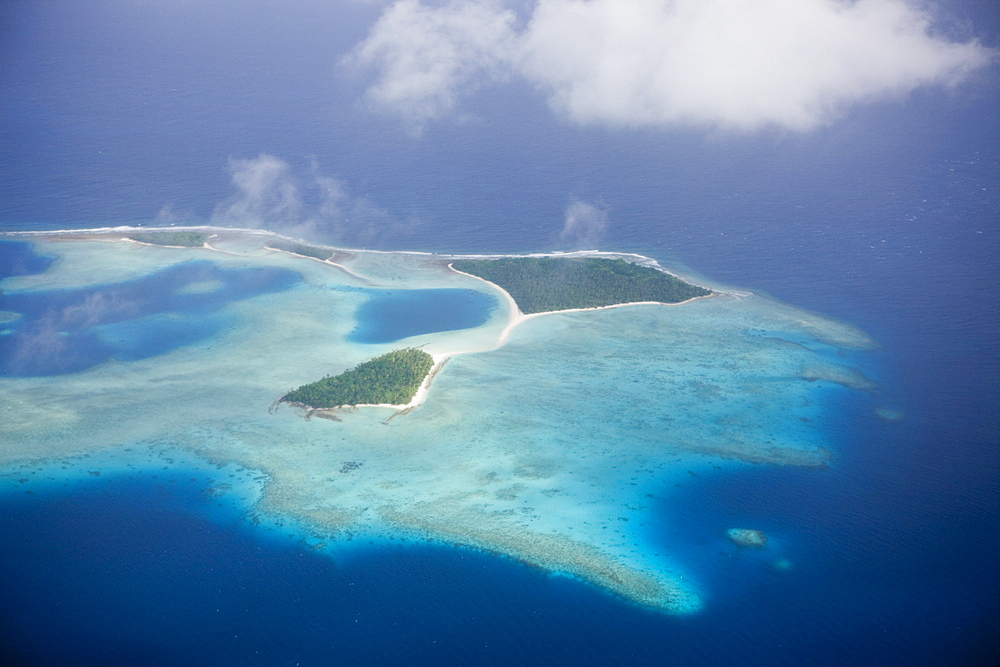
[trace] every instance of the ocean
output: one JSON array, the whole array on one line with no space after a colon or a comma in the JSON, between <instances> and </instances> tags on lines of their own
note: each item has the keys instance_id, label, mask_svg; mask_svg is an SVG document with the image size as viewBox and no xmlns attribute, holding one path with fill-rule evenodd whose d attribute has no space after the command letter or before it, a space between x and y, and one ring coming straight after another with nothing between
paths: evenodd
<instances>
[{"instance_id":1,"label":"ocean","mask_svg":"<svg viewBox=\"0 0 1000 667\"><path fill-rule=\"evenodd\" d=\"M178 456L69 462L5 476L0 499L0 655L11 665L330 664L842 665L846 664L975 665L999 661L1000 574L1000 310L992 290L1000 281L1000 85L986 74L955 91L929 90L851 110L838 123L804 134L767 131L747 137L721 133L580 128L554 117L525 85L482 91L469 101L465 119L432 125L417 137L359 102L364 85L335 66L378 13L371 4L257 3L237 15L222 4L14 2L3 11L0 105L0 229L11 231L220 222L236 199L229 162L273 155L286 163L302 202L288 217L246 220L256 226L345 247L448 253L520 253L578 249L560 238L566 206L580 199L607 211L608 225L589 241L602 250L642 253L690 277L753 292L859 327L879 346L842 355L881 386L876 393L827 391L818 436L834 455L826 469L728 463L651 481L645 540L664 547L696 583L702 609L675 616L630 603L592 585L500 555L441 542L379 538L343 549L319 548L294 525L255 520L252 472ZM149 305L144 327L119 330L117 350L96 349L85 330L75 334L85 352L21 371L58 378L118 359L151 364L175 347L198 346L236 331L252 300L289 298L306 289L290 275L270 274L268 287L232 268L211 268L228 291ZM482 293L459 290L441 297L448 322L386 316L409 306L391 291L369 303L367 329L336 321L359 346L478 325L494 305ZM989 46L997 46L1000 20L990 3L959 2L949 8ZM733 548L722 529L746 524L766 530L773 544L767 554ZM46 270L46 262L9 248L2 256L23 275ZM453 365L453 396L494 361ZM565 431L585 445L586 429L553 421L543 440ZM625 420L595 420L594 433L631 433ZM511 353L494 360L513 379L528 374ZM517 351L545 332L533 328L509 348ZM576 350L552 344L554 358L573 359ZM72 289L53 288L45 298L70 300ZM198 320L179 339L178 316ZM141 271L135 282L177 279ZM330 209L329 181L343 191ZM599 317L594 325L608 331L619 324ZM878 406L906 418L878 418ZM774 553L788 559L789 568L775 568ZM157 452L176 447L165 434Z\"/></svg>"}]
</instances>

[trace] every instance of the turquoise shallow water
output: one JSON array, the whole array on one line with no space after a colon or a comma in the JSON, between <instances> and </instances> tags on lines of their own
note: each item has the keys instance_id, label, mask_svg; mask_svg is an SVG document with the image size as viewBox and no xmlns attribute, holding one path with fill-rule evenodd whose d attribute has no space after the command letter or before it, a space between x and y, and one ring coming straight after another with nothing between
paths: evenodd
<instances>
[{"instance_id":1,"label":"turquoise shallow water","mask_svg":"<svg viewBox=\"0 0 1000 667\"><path fill-rule=\"evenodd\" d=\"M824 427L829 405L857 377L842 349L867 340L851 328L749 293L728 293L678 306L643 305L531 317L504 335L510 313L496 290L479 280L452 272L433 256L368 254L342 260L347 269L264 249L265 236L226 234L211 242L220 249L167 249L121 242L65 241L38 244L38 249L61 257L51 270L18 278L4 298L17 307L33 303L51 322L77 321L81 303L113 303L85 321L107 342L148 333L142 353L133 353L122 341L110 361L7 381L4 461L15 466L169 443L209 462L233 463L261 472L262 497L246 507L267 522L292 522L303 537L338 553L351 546L345 537L429 539L491 550L601 586L628 599L670 611L695 612L708 589L699 581L698 566L654 531L658 490L709 470L763 463L821 468L832 458ZM337 416L338 422L303 419L290 408L276 408L275 399L290 387L342 371L381 351L416 344L437 355L456 353L436 376L424 403L407 415L370 407ZM183 315L200 337L173 337L146 314L163 308L124 299L128 286L142 283L136 267L173 279L158 299L194 303ZM358 338L359 326L399 332L400 310L429 303L451 307L430 309L412 325L417 335ZM239 276L256 290L245 293L226 286L227 276ZM88 298L40 287L76 283ZM388 279L395 291L379 291Z\"/></svg>"}]
</instances>

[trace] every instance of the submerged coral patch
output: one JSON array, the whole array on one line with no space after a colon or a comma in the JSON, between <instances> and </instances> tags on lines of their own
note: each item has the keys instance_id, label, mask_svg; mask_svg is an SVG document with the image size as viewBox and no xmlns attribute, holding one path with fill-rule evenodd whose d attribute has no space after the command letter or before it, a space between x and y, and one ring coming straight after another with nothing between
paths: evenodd
<instances>
[{"instance_id":1,"label":"submerged coral patch","mask_svg":"<svg viewBox=\"0 0 1000 667\"><path fill-rule=\"evenodd\" d=\"M168 266L150 275L123 282L57 290L12 291L0 293L0 310L17 312L21 316L13 320L10 334L0 339L0 374L10 376L48 376L82 371L113 358L130 360L150 357L206 338L226 328L227 319L214 316L231 302L264 293L285 290L298 280L297 274L288 270L270 267L222 268L213 262L201 260Z\"/></svg>"},{"instance_id":2,"label":"submerged coral patch","mask_svg":"<svg viewBox=\"0 0 1000 667\"><path fill-rule=\"evenodd\" d=\"M732 542L738 546L746 548L759 549L766 547L769 540L763 531L755 529L735 528L731 528L726 531L727 536Z\"/></svg>"}]
</instances>

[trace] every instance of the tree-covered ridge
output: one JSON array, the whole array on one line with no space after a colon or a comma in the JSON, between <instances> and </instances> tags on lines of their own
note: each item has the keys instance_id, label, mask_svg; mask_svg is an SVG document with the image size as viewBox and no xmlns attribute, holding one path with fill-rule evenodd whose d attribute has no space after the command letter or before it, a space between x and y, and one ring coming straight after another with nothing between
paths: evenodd
<instances>
[{"instance_id":1,"label":"tree-covered ridge","mask_svg":"<svg viewBox=\"0 0 1000 667\"><path fill-rule=\"evenodd\" d=\"M201 247L206 243L210 235L208 233L192 231L157 231L159 232L136 233L130 234L127 238L138 242L157 245L170 246Z\"/></svg>"},{"instance_id":2,"label":"tree-covered ridge","mask_svg":"<svg viewBox=\"0 0 1000 667\"><path fill-rule=\"evenodd\" d=\"M267 246L271 248L318 259L324 261L331 258L335 254L334 250L320 246L298 242L277 239L268 241Z\"/></svg>"},{"instance_id":3,"label":"tree-covered ridge","mask_svg":"<svg viewBox=\"0 0 1000 667\"><path fill-rule=\"evenodd\" d=\"M451 263L454 268L495 283L509 293L523 313L527 314L579 308L591 308L618 304L649 301L665 303L676 303L696 297L710 295L711 291L685 282L665 272L616 259L591 258L509 257L489 260L461 260Z\"/></svg>"},{"instance_id":4,"label":"tree-covered ridge","mask_svg":"<svg viewBox=\"0 0 1000 667\"><path fill-rule=\"evenodd\" d=\"M401 405L409 403L432 368L434 363L431 355L419 349L409 348L390 352L363 363L337 376L327 376L320 380L297 388L281 398L281 402L294 403L318 409L365 404L386 404Z\"/></svg>"}]
</instances>

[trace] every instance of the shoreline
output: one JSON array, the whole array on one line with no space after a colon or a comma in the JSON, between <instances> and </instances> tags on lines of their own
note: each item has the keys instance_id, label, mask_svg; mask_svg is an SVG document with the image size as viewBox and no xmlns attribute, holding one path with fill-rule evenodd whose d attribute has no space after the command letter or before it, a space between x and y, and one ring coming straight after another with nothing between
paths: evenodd
<instances>
[{"instance_id":1,"label":"shoreline","mask_svg":"<svg viewBox=\"0 0 1000 667\"><path fill-rule=\"evenodd\" d=\"M690 298L680 302L669 303L654 301L628 302L591 307L565 309L526 314L521 311L512 296L505 290L497 284L483 278L455 269L450 262L447 267L455 273L473 278L482 282L499 291L507 302L511 315L499 338L499 343L496 349L504 344L512 331L518 326L526 321L540 316L580 312L590 312L639 305L679 306L698 300L721 296L725 293L712 289L710 294ZM501 257L524 257L530 255L505 255ZM664 271L670 275L677 275Z\"/></svg>"},{"instance_id":2,"label":"shoreline","mask_svg":"<svg viewBox=\"0 0 1000 667\"><path fill-rule=\"evenodd\" d=\"M488 285L500 294L508 307L508 319L492 346L480 349L449 350L433 354L434 364L411 400L405 404L360 404L329 408L317 408L301 405L310 415L325 416L361 408L380 408L397 410L390 418L412 411L426 401L433 381L448 360L454 356L493 351L505 345L514 329L527 321L540 316L604 310L639 305L681 306L697 300L727 295L739 298L747 294L719 290L700 285L664 268L654 259L640 254L592 250L561 252L510 254L442 254L420 251L389 251L341 248L321 243L315 245L331 249L331 256L340 252L349 255L365 253L384 254L402 254L441 258L452 273L472 278ZM650 301L621 303L594 307L567 309L526 314L521 311L512 296L500 286L483 278L455 269L452 264L454 260L467 258L490 259L507 257L544 257L563 258L586 257L613 258L632 258L637 264L650 267L709 290L710 294L672 303ZM213 246L209 241L226 234L245 235L311 244L305 240L287 236L269 230L198 225L163 227L139 227L124 225L114 227L56 230L32 230L0 232L0 238L37 237L57 241L66 236L83 237L92 236L94 241L126 242L145 246L195 250L205 250L231 256L241 255ZM202 246L173 246L137 241L121 234L140 232L148 233L194 231L212 233ZM371 282L370 278L357 273L341 263L317 258L265 245L261 247L269 251L315 261L334 268L364 282Z\"/></svg>"},{"instance_id":3,"label":"shoreline","mask_svg":"<svg viewBox=\"0 0 1000 667\"><path fill-rule=\"evenodd\" d=\"M383 504L375 512L378 518L362 523L349 509L343 515L288 505L279 488L281 476L261 461L225 456L182 444L151 444L124 450L110 449L96 455L86 452L39 460L21 459L7 462L0 470L0 494L66 492L67 485L82 485L96 480L111 481L136 478L153 486L165 479L187 480L199 485L217 502L225 502L225 512L248 519L247 528L266 532L279 527L280 539L327 554L363 546L357 536L380 541L388 539L415 544L428 542L443 547L475 551L545 571L552 576L565 576L646 610L680 616L696 613L703 607L700 597L670 566L659 570L647 564L634 564L587 541L567 536L520 529L498 520L495 515L453 505L447 499L418 502L415 508ZM339 537L345 533L354 536L354 544Z\"/></svg>"},{"instance_id":4,"label":"shoreline","mask_svg":"<svg viewBox=\"0 0 1000 667\"><path fill-rule=\"evenodd\" d=\"M511 295L499 285L475 275L455 269L452 264L453 260L470 258L489 259L511 257L538 257L571 258L577 257L632 258L640 265L650 267L693 284L698 285L663 267L654 259L640 254L593 250L561 252L510 254L442 254L420 251L390 251L342 248L321 243L314 244L331 250L331 257L337 253L407 254L429 257L439 257L447 262L447 269L456 274L472 278L488 285L499 293L508 306L508 319L493 346L481 349L450 350L433 354L434 364L412 399L407 404L360 404L329 408L317 408L301 405L311 415L335 414L339 411L351 411L357 408L380 408L396 410L397 414L412 411L426 401L433 380L450 358L459 355L493 351L505 345L514 329L527 321L540 316L604 310L639 305L681 306L694 301L726 295L741 297L746 294L718 290L700 285L712 293L673 303L652 301L630 302L591 307L567 309L526 314L522 312ZM232 256L240 255L211 245L210 241L225 233L240 234L311 244L311 242L262 229L234 228L205 225L163 227L137 227L125 226L47 231L35 230L0 232L0 237L20 237L99 236L95 240L109 240L113 242L127 242L147 246L194 250L201 249ZM138 241L118 234L139 232L148 233L178 231L199 231L213 233L202 246L173 246ZM362 281L371 282L369 278L340 263L270 246L265 243L263 249L317 262L334 268Z\"/></svg>"},{"instance_id":5,"label":"shoreline","mask_svg":"<svg viewBox=\"0 0 1000 667\"><path fill-rule=\"evenodd\" d=\"M528 320L542 316L581 312L589 312L641 305L678 306L687 304L698 300L722 296L726 294L713 289L709 295L693 297L680 302L670 303L653 301L629 302L600 306L557 310L526 314L521 311L513 297L505 290L497 284L483 278L455 269L450 262L447 267L455 273L473 278L482 282L499 291L507 302L510 315L507 323L501 332L496 347L483 351L491 351L503 346L507 341L513 330ZM506 255L502 257L520 257L529 255ZM665 272L677 277L676 274ZM452 353L459 354L464 352Z\"/></svg>"},{"instance_id":6,"label":"shoreline","mask_svg":"<svg viewBox=\"0 0 1000 667\"><path fill-rule=\"evenodd\" d=\"M741 296L744 292L720 290L701 285L663 267L654 258L637 253L595 250L561 251L517 253L491 253L477 254L406 250L383 250L363 248L344 248L284 235L270 230L210 225L146 226L119 225L112 227L102 227L50 230L26 230L0 231L0 238L79 236L106 236L123 233L142 233L192 231L211 232L217 235L228 233L268 237L321 246L339 252L350 254L358 253L413 255L423 257L438 257L450 261L458 259L492 259L512 257L545 257L562 258L585 257L614 258L634 258L637 264L650 267L717 293ZM268 249L298 256L294 253L274 248ZM180 246L158 246L195 249L200 247ZM309 257L325 263L340 266L336 263ZM206 248L219 252L227 252L216 248Z\"/></svg>"},{"instance_id":7,"label":"shoreline","mask_svg":"<svg viewBox=\"0 0 1000 667\"><path fill-rule=\"evenodd\" d=\"M581 452L578 442L557 443L561 448L542 453L534 439L536 422L526 422L517 442L506 434L507 420L476 421L471 412L446 413L447 422L435 420L435 403L419 418L397 423L390 432L372 428L375 418L385 424L425 403L447 361L454 356L493 351L509 343L516 327L536 317L644 305L682 305L708 297L730 296L695 312L736 303L739 295L720 290L675 303L643 301L524 314L508 291L489 281L453 268L450 255L429 255L425 258L345 258L346 266L264 245L274 234L254 231L245 234L229 230L200 249L291 267L320 281L344 282L338 272L351 266L376 288L399 276L412 278L417 286L455 286L500 295L508 310L489 312L486 321L467 335L411 340L433 350L432 365L408 404L363 404L311 411L306 414L334 420L358 407L387 408L386 412L366 412L334 433L288 415L274 420L263 414L278 366L262 367L255 376L261 385L237 396L212 391L240 408L220 424L218 408L199 402L200 394L185 398L192 422L163 431L183 449L210 461L233 462L262 473L260 497L249 502L251 515L286 520L321 542L335 539L345 547L354 534L397 535L486 551L580 581L632 603L658 611L685 613L697 611L700 604L697 585L686 582L684 571L643 539L646 481L628 486L629 474L678 475L705 456L759 463L823 466L830 456L823 450L793 453L790 460L776 460L783 450L763 438L749 451L754 460L735 454L742 441L712 451L663 440L664 447L641 455L662 458L666 471L645 470L642 458L622 464L629 454L608 453L597 439ZM115 438L107 447L116 449L133 432L123 427L136 422L128 399L107 418L85 399L72 406ZM150 257L163 262L212 257L201 253L135 252L123 246L93 245L79 252L84 259L102 257L104 251L142 268ZM14 233L0 237L50 240L52 253L60 253L56 241L117 241L125 235L120 228L103 234ZM240 356L233 356L209 387L230 389L234 378L243 377ZM80 437L53 420L49 430L68 446L77 446ZM333 265L335 272L281 257L276 252ZM613 337L623 318L599 318ZM315 301L302 296L301 311L315 318ZM545 426L562 437L564 426L545 414ZM202 373L202 366L181 364L165 370ZM543 338L549 327L521 332L532 341ZM476 447L481 433L493 433L482 450ZM661 441L636 439L635 451ZM448 381L435 398L448 407L442 398L453 385ZM572 317L573 323L586 328L593 319ZM312 372L315 366L301 365L292 375ZM457 278L454 274L470 276L491 287ZM496 365L496 358L482 357L483 366ZM457 425L454 437L441 424ZM575 256L607 256L584 250ZM282 344L280 350L295 352L294 345ZM278 309L289 304L276 300L270 305ZM636 468L612 473L617 465ZM318 340L299 331L300 339ZM110 373L102 381L117 382Z\"/></svg>"},{"instance_id":8,"label":"shoreline","mask_svg":"<svg viewBox=\"0 0 1000 667\"><path fill-rule=\"evenodd\" d=\"M680 306L699 300L722 296L723 294L714 290L707 295L693 297L680 302L669 303L653 301L630 302L593 307L568 309L527 314L521 312L512 296L504 289L492 282L456 269L449 263L448 268L455 273L471 277L486 283L500 292L508 305L508 320L498 337L495 345L489 348L474 350L453 350L432 354L434 364L425 377L413 398L406 404L364 404L348 405L332 408L312 408L304 405L309 416L319 413L334 414L338 411L351 411L357 408L381 408L398 410L396 414L391 416L389 420L403 413L408 413L423 404L428 397L433 380L452 357L464 354L471 354L494 351L505 345L514 329L526 322L537 317L570 313L599 311L639 305L655 305L667 307ZM332 263L318 260L328 264Z\"/></svg>"}]
</instances>

